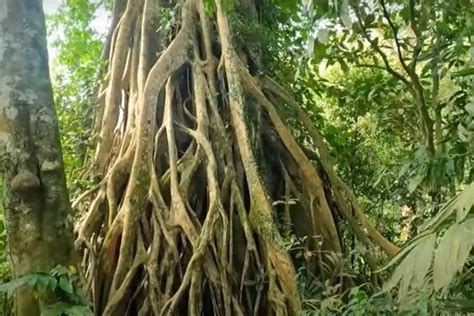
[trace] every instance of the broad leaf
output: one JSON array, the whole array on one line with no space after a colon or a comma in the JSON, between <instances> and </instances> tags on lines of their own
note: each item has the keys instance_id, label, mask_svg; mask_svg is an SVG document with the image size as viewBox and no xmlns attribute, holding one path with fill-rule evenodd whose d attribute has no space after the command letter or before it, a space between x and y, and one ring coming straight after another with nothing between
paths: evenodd
<instances>
[{"instance_id":1,"label":"broad leaf","mask_svg":"<svg viewBox=\"0 0 474 316\"><path fill-rule=\"evenodd\" d=\"M61 278L60 276L59 282L58 284L60 288L64 291L69 294L72 294L74 291L73 286L70 281L69 281L67 277L62 276Z\"/></svg>"},{"instance_id":2,"label":"broad leaf","mask_svg":"<svg viewBox=\"0 0 474 316\"><path fill-rule=\"evenodd\" d=\"M411 179L408 185L408 191L411 195L414 192L423 181L424 180L424 176L422 175L418 175Z\"/></svg>"},{"instance_id":3,"label":"broad leaf","mask_svg":"<svg viewBox=\"0 0 474 316\"><path fill-rule=\"evenodd\" d=\"M465 189L464 188L463 192L458 195L455 205L453 206L456 210L457 211L456 216L457 214L456 218L458 222L463 221L471 210L474 204L474 183L473 183Z\"/></svg>"},{"instance_id":4,"label":"broad leaf","mask_svg":"<svg viewBox=\"0 0 474 316\"><path fill-rule=\"evenodd\" d=\"M433 256L436 238L437 237L433 234L429 235L422 245L415 250L416 256L415 261L415 265L412 278L411 285L412 288L418 288L422 287L424 283L425 277L427 275L432 263Z\"/></svg>"},{"instance_id":5,"label":"broad leaf","mask_svg":"<svg viewBox=\"0 0 474 316\"><path fill-rule=\"evenodd\" d=\"M473 232L474 224L474 219L469 219L461 224L455 223L449 228L441 239L435 253L435 258L433 268L433 282L436 291L448 285L452 281L453 277L463 269L473 245L474 241L474 236Z\"/></svg>"},{"instance_id":6,"label":"broad leaf","mask_svg":"<svg viewBox=\"0 0 474 316\"><path fill-rule=\"evenodd\" d=\"M26 286L41 291L53 291L57 288L57 283L56 279L47 274L43 273L31 273L12 280L6 283L0 284L0 292L6 293L9 297L20 287Z\"/></svg>"},{"instance_id":7,"label":"broad leaf","mask_svg":"<svg viewBox=\"0 0 474 316\"><path fill-rule=\"evenodd\" d=\"M429 234L420 239L417 244L413 249L401 262L389 280L384 286L384 290L387 291L391 289L400 283L399 293L400 299L407 295L410 288L418 288L424 283L424 279L428 272L431 265L436 237L436 234Z\"/></svg>"},{"instance_id":8,"label":"broad leaf","mask_svg":"<svg viewBox=\"0 0 474 316\"><path fill-rule=\"evenodd\" d=\"M424 239L428 234L424 233L426 234L421 234L417 236L401 249L399 253L390 260L383 268L376 271L377 273L385 270L396 264L396 263L400 261L409 254L411 250L417 246L421 241L422 243Z\"/></svg>"},{"instance_id":9,"label":"broad leaf","mask_svg":"<svg viewBox=\"0 0 474 316\"><path fill-rule=\"evenodd\" d=\"M439 225L443 223L451 216L456 212L456 220L459 222L463 220L467 215L472 208L474 204L474 183L472 183L461 192L461 193L446 204L438 213L435 217L424 224L420 227L420 231L432 230L436 229Z\"/></svg>"},{"instance_id":10,"label":"broad leaf","mask_svg":"<svg viewBox=\"0 0 474 316\"><path fill-rule=\"evenodd\" d=\"M465 110L473 117L474 117L474 101L469 103L465 106Z\"/></svg>"},{"instance_id":11,"label":"broad leaf","mask_svg":"<svg viewBox=\"0 0 474 316\"><path fill-rule=\"evenodd\" d=\"M474 67L470 68L467 68L454 73L453 74L454 77L460 77L469 76L473 76L474 74Z\"/></svg>"}]
</instances>

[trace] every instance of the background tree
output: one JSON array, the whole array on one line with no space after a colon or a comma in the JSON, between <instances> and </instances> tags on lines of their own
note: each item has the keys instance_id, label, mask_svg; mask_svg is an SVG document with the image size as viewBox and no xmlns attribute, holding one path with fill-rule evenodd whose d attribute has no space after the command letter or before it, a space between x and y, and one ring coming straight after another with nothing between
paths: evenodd
<instances>
[{"instance_id":1,"label":"background tree","mask_svg":"<svg viewBox=\"0 0 474 316\"><path fill-rule=\"evenodd\" d=\"M18 277L31 272L47 271L59 264L67 265L73 263L73 235L69 200L67 192L50 80L49 75L45 24L41 1L19 1L1 0L0 5L0 32L1 36L0 57L0 134L2 161L4 177L3 187L4 191L3 197L10 254L14 276ZM20 288L16 295L16 315L39 315L41 306L48 298L35 296L30 288Z\"/></svg>"},{"instance_id":2,"label":"background tree","mask_svg":"<svg viewBox=\"0 0 474 316\"><path fill-rule=\"evenodd\" d=\"M60 133L64 162L70 196L72 200L85 191L90 183L81 177L86 160L90 155L90 151L93 146L91 139L91 131L98 90L103 70L102 53L104 34L98 34L93 27L94 18L99 10L106 10L100 3L80 0L82 1L70 1L59 7L57 12L47 17L47 27L50 40L49 45L55 53L50 63L51 67L52 79L56 110L58 116Z\"/></svg>"},{"instance_id":3,"label":"background tree","mask_svg":"<svg viewBox=\"0 0 474 316\"><path fill-rule=\"evenodd\" d=\"M394 92L399 91L400 102L396 111L385 112L384 117L394 119L398 116L408 123L407 131L411 130L412 139L418 139L418 145L412 148L412 154L400 176L407 179L410 195L418 188L431 197L431 202L440 202L447 196L452 197L459 186L472 181L472 130L470 87L472 83L472 45L473 15L471 2L462 0L452 2L436 1L425 3L414 1L338 1L339 7L327 7L325 11L307 7L304 21L311 25L312 32L306 34L313 65L339 65L344 72L354 72L364 68L384 71L395 80L392 84ZM369 99L377 94L377 85L368 94ZM458 12L460 7L467 8L462 13ZM329 10L332 14L322 16ZM374 104L378 109L382 104ZM400 124L399 130L405 125Z\"/></svg>"}]
</instances>

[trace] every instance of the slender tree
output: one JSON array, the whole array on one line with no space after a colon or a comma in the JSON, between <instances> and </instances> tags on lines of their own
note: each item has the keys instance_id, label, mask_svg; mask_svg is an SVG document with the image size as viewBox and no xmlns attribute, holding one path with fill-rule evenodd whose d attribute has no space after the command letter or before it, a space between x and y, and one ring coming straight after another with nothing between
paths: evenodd
<instances>
[{"instance_id":1,"label":"slender tree","mask_svg":"<svg viewBox=\"0 0 474 316\"><path fill-rule=\"evenodd\" d=\"M301 263L325 279L338 272L326 253L341 253L343 249L336 219L346 217L355 234L367 246L373 241L392 256L399 249L385 239L368 221L351 190L336 175L324 140L299 105L283 87L265 74L259 46L238 38L236 28L239 23L259 23L263 1L184 0L180 1L138 0L117 0L114 4L112 24L105 50L108 61L106 81L101 91L95 126L98 142L91 173L101 179L99 184L79 197L75 204L87 206L88 210L78 228L77 246L84 246L86 266L96 315L220 315L296 315L301 308L294 267L296 260L288 251L282 236L292 233L302 237L307 236L307 255ZM296 112L319 151L310 160L276 110L277 104L285 104Z\"/></svg>"},{"instance_id":2,"label":"slender tree","mask_svg":"<svg viewBox=\"0 0 474 316\"><path fill-rule=\"evenodd\" d=\"M41 0L0 0L0 139L4 179L4 206L9 246L13 271L16 277L32 272L47 271L59 264L67 265L72 263L73 253L73 234L68 194L66 185L49 73L44 13ZM39 315L43 299L34 295L31 289L24 288L18 291L16 297L16 314L27 316Z\"/></svg>"}]
</instances>

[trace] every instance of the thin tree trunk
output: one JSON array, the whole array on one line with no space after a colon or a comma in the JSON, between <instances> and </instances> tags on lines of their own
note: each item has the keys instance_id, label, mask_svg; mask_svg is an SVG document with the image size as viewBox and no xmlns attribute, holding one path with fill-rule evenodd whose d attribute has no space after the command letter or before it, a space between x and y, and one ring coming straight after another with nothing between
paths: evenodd
<instances>
[{"instance_id":1,"label":"thin tree trunk","mask_svg":"<svg viewBox=\"0 0 474 316\"><path fill-rule=\"evenodd\" d=\"M36 271L47 271L59 264L67 265L72 263L73 255L73 236L69 200L66 185L49 73L46 40L45 20L41 0L0 0L0 138L3 154L4 178L4 205L9 246L14 276L19 276ZM42 303L32 295L32 291L25 288L18 291L16 295L16 315L29 316L39 315Z\"/></svg>"}]
</instances>

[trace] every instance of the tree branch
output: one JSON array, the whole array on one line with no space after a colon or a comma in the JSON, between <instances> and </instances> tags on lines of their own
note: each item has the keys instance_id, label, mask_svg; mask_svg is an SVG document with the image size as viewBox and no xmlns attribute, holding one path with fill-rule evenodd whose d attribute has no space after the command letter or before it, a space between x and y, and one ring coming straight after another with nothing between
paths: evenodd
<instances>
[{"instance_id":1,"label":"tree branch","mask_svg":"<svg viewBox=\"0 0 474 316\"><path fill-rule=\"evenodd\" d=\"M363 22L359 9L355 7L352 8L356 14L357 18L362 30L362 34L365 39L369 42L371 46L379 55L382 59L386 69L389 73L406 84L406 85L410 90L413 89L412 84L408 79L398 72L391 66L387 56L378 45L375 41L371 39Z\"/></svg>"},{"instance_id":2,"label":"tree branch","mask_svg":"<svg viewBox=\"0 0 474 316\"><path fill-rule=\"evenodd\" d=\"M410 0L409 3L409 12L410 24L413 31L416 37L416 41L413 52L411 62L409 63L409 67L411 71L415 71L417 63L417 60L421 51L422 45L422 35L419 29L416 21L415 10L415 0Z\"/></svg>"},{"instance_id":3,"label":"tree branch","mask_svg":"<svg viewBox=\"0 0 474 316\"><path fill-rule=\"evenodd\" d=\"M396 46L397 54L400 62L402 66L407 73L409 73L409 69L403 57L403 55L401 49L401 44L398 38L398 30L396 26L392 20L388 11L385 4L385 0L380 0L380 3L382 8L383 14L389 25L392 31L394 38L394 39Z\"/></svg>"},{"instance_id":4,"label":"tree branch","mask_svg":"<svg viewBox=\"0 0 474 316\"><path fill-rule=\"evenodd\" d=\"M379 55L382 59L388 72L398 79L404 82L414 99L418 109L423 127L423 136L429 152L432 156L435 152L433 137L433 121L430 116L428 110L424 94L423 87L421 84L415 68L408 67L403 59L401 52L401 47L397 37L397 30L391 19L385 6L384 0L380 0L383 10L384 17L387 19L394 34L399 59L405 71L410 79L408 79L400 73L398 72L391 66L387 56L381 49L376 42L371 39L363 22L360 11L357 7L353 7L362 30L362 34L366 40L370 43L372 47Z\"/></svg>"},{"instance_id":5,"label":"tree branch","mask_svg":"<svg viewBox=\"0 0 474 316\"><path fill-rule=\"evenodd\" d=\"M272 92L284 101L294 110L312 138L318 150L320 161L334 188L334 192L338 197L336 201L345 216L352 218L352 209L355 213L355 217L360 224L364 227L370 237L390 256L394 256L398 253L399 248L384 237L369 220L365 214L356 197L352 190L341 180L334 170L335 163L330 154L329 149L324 141L322 136L306 114L301 108L295 99L285 91L286 90L268 76L262 79L262 86Z\"/></svg>"}]
</instances>

